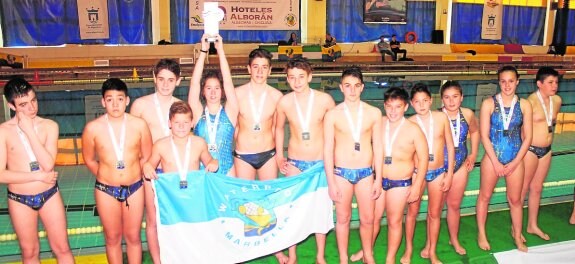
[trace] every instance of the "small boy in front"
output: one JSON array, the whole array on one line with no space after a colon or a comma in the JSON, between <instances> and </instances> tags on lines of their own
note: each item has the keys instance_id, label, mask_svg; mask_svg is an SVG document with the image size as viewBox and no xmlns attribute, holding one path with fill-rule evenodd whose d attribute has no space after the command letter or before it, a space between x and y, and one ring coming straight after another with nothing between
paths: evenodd
<instances>
[{"instance_id":1,"label":"small boy in front","mask_svg":"<svg viewBox=\"0 0 575 264\"><path fill-rule=\"evenodd\" d=\"M186 102L179 101L172 104L169 111L169 122L172 136L160 139L155 143L149 160L145 163L143 168L146 179L157 179L156 168L160 162L164 173L175 172L179 172L180 178L184 178L188 171L199 170L201 161L205 165L206 171L213 172L218 171L218 161L211 156L206 142L203 138L194 135L190 132L193 125L192 118L192 111L190 107Z\"/></svg>"}]
</instances>

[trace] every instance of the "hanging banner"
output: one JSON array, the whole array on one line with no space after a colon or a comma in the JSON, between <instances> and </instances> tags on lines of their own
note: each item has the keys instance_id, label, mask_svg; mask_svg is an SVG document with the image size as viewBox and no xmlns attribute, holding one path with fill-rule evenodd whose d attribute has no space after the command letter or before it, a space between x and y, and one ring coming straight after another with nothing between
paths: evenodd
<instances>
[{"instance_id":1,"label":"hanging banner","mask_svg":"<svg viewBox=\"0 0 575 264\"><path fill-rule=\"evenodd\" d=\"M406 0L364 0L364 9L363 23L374 23L397 24L407 24L406 16L407 12L406 7Z\"/></svg>"},{"instance_id":2,"label":"hanging banner","mask_svg":"<svg viewBox=\"0 0 575 264\"><path fill-rule=\"evenodd\" d=\"M219 25L221 30L299 30L300 10L300 1L296 0L252 0L248 1L228 0L213 1L195 0L189 0L189 12L190 16L189 23L189 29L194 30L204 30L204 23L202 13L204 6L204 2L217 2L219 7L224 13L224 17Z\"/></svg>"},{"instance_id":3,"label":"hanging banner","mask_svg":"<svg viewBox=\"0 0 575 264\"><path fill-rule=\"evenodd\" d=\"M502 29L503 9L502 0L485 0L483 12L481 37L482 39L497 40L501 40L502 36Z\"/></svg>"},{"instance_id":4,"label":"hanging banner","mask_svg":"<svg viewBox=\"0 0 575 264\"><path fill-rule=\"evenodd\" d=\"M109 39L109 34L108 11L107 0L77 0L78 16L80 35L80 39Z\"/></svg>"}]
</instances>

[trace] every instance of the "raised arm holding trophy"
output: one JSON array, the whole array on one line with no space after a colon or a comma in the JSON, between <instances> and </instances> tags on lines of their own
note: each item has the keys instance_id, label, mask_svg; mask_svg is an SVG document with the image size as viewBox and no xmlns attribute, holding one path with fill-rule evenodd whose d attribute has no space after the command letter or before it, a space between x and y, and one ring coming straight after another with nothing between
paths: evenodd
<instances>
[{"instance_id":1,"label":"raised arm holding trophy","mask_svg":"<svg viewBox=\"0 0 575 264\"><path fill-rule=\"evenodd\" d=\"M204 2L204 12L203 10L202 15L204 22L204 33L210 36L207 39L208 42L216 42L216 37L219 33L219 22L224 19L224 14L223 10L219 8L217 2Z\"/></svg>"}]
</instances>

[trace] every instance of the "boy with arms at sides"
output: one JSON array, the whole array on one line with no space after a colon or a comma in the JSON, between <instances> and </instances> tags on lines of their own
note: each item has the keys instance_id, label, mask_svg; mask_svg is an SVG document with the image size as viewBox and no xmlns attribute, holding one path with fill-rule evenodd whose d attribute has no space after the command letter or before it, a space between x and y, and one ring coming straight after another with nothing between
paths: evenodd
<instances>
[{"instance_id":1,"label":"boy with arms at sides","mask_svg":"<svg viewBox=\"0 0 575 264\"><path fill-rule=\"evenodd\" d=\"M453 177L454 161L455 154L454 145L451 129L451 124L447 116L442 112L430 110L432 103L431 93L426 85L422 83L418 83L411 89L411 103L416 113L409 120L419 125L425 136L428 147L428 169L424 177L427 184L428 190L427 236L426 245L420 254L422 258L429 258L432 263L441 263L436 254L436 248L439 235L441 215L445 200L445 193L450 189ZM421 203L419 201L413 203L408 206L406 221L406 249L401 261L403 263L410 263L413 249L413 238L415 230L416 220ZM447 157L444 156L444 148L447 148ZM447 158L447 168L443 165Z\"/></svg>"},{"instance_id":2,"label":"boy with arms at sides","mask_svg":"<svg viewBox=\"0 0 575 264\"><path fill-rule=\"evenodd\" d=\"M288 177L299 174L318 163L323 162L323 122L325 113L335 106L334 100L329 94L311 89L309 85L312 79L312 67L306 59L293 59L286 64L287 81L294 92L284 95L280 100L277 107L276 128L276 160L281 172ZM316 233L317 250L316 263L321 264L325 263L325 234ZM286 120L289 124L290 134L288 146L288 159L284 157L283 149L284 141L284 129ZM297 263L296 245L289 248L289 263Z\"/></svg>"},{"instance_id":3,"label":"boy with arms at sides","mask_svg":"<svg viewBox=\"0 0 575 264\"><path fill-rule=\"evenodd\" d=\"M361 70L355 66L343 70L340 88L344 95L344 101L328 112L324 119L324 162L330 197L335 202L336 212L336 233L340 263L348 263L348 253L349 227L351 216L351 206L353 195L355 194L359 209L361 243L364 250L363 263L374 263L372 241L374 213L374 202L381 193L381 185L383 154L381 138L381 114L380 110L361 101L360 96L364 86Z\"/></svg>"},{"instance_id":4,"label":"boy with arms at sides","mask_svg":"<svg viewBox=\"0 0 575 264\"><path fill-rule=\"evenodd\" d=\"M551 67L541 67L536 74L536 82L538 90L530 95L527 100L532 104L533 122L533 133L532 142L524 158L525 170L521 201L524 201L528 192L528 217L527 232L536 235L545 240L551 239L546 233L542 231L538 225L538 219L541 195L543 184L548 174L552 158L551 147L553 139L553 129L558 113L561 108L562 100L557 94L558 89L559 73Z\"/></svg>"},{"instance_id":5,"label":"boy with arms at sides","mask_svg":"<svg viewBox=\"0 0 575 264\"><path fill-rule=\"evenodd\" d=\"M281 92L267 84L267 79L271 72L271 62L272 56L269 51L262 49L255 49L250 52L249 56L248 71L250 75L250 81L247 83L235 89L239 110L235 135L234 165L237 177L251 180L255 180L257 175L259 180L269 180L277 178L278 174L278 168L274 156L276 155L275 136L275 119L277 103L282 96ZM279 263L287 263L288 259L281 251L275 254Z\"/></svg>"},{"instance_id":6,"label":"boy with arms at sides","mask_svg":"<svg viewBox=\"0 0 575 264\"><path fill-rule=\"evenodd\" d=\"M155 92L151 94L136 99L130 109L130 113L145 120L150 130L153 142L170 135L170 130L168 124L168 112L171 105L175 102L180 100L173 96L174 91L181 81L181 72L179 63L172 59L161 59L155 66L153 70L153 76L155 88ZM155 216L154 197L150 182L144 182L145 191L146 225L146 235L148 247L151 256L154 263L160 263L159 254L159 247L157 237L157 225ZM157 169L161 171L161 167Z\"/></svg>"},{"instance_id":7,"label":"boy with arms at sides","mask_svg":"<svg viewBox=\"0 0 575 264\"><path fill-rule=\"evenodd\" d=\"M409 94L402 88L392 88L384 93L384 108L386 113L382 121L382 132L381 136L383 143L384 157L382 187L383 191L375 204L375 217L372 243L374 243L379 232L382 218L385 211L388 224L388 243L386 263L396 263L396 255L402 239L402 225L405 206L416 202L420 199L429 157L427 142L423 133L417 124L405 119L404 114L409 107ZM351 257L351 261L359 261L363 256L363 251L361 250ZM413 168L417 168L417 173L413 174Z\"/></svg>"},{"instance_id":8,"label":"boy with arms at sides","mask_svg":"<svg viewBox=\"0 0 575 264\"><path fill-rule=\"evenodd\" d=\"M271 72L271 60L272 56L267 50L261 49L255 49L249 55L249 61L248 70L250 74L250 82L235 89L239 108L236 141L236 148L234 152L236 173L239 178L254 180L257 174L259 180L268 180L277 178L277 165L274 158L276 151L274 138L275 134L275 116L277 103L282 96L281 92L272 87L267 84L267 79Z\"/></svg>"},{"instance_id":9,"label":"boy with arms at sides","mask_svg":"<svg viewBox=\"0 0 575 264\"><path fill-rule=\"evenodd\" d=\"M200 162L205 165L206 171L213 172L218 171L218 160L212 158L208 149L207 143L203 138L194 135L190 132L193 126L192 119L192 111L190 107L186 102L178 101L173 104L170 108L169 115L169 122L172 136L160 139L154 144L150 158L143 166L144 174L147 179L157 179L156 167L161 163L162 170L166 173L171 172L178 172L184 182L188 171L198 170L200 166ZM186 183L181 182L181 188L187 188Z\"/></svg>"},{"instance_id":10,"label":"boy with arms at sides","mask_svg":"<svg viewBox=\"0 0 575 264\"><path fill-rule=\"evenodd\" d=\"M102 84L102 104L106 110L106 114L88 123L85 128L82 137L83 147L82 151L87 168L96 176L96 181L94 193L98 211L104 230L107 259L110 264L122 263L122 237L125 239L129 263L142 263L142 248L140 234L141 225L144 208L144 195L141 165L151 156L152 140L146 121L124 112L129 102L126 83L116 78L110 78Z\"/></svg>"},{"instance_id":11,"label":"boy with arms at sides","mask_svg":"<svg viewBox=\"0 0 575 264\"><path fill-rule=\"evenodd\" d=\"M2 149L0 153L0 181L8 184L8 208L13 227L18 239L23 263L40 263L39 254L40 246L38 236L38 216L42 221L47 233L50 246L56 258L59 263L75 263L68 243L65 210L56 179L58 174L54 170L59 132L58 124L51 120L37 116L38 104L36 94L32 86L25 80L21 78L14 78L7 82L4 88L4 95L9 107L15 112L15 116L0 125L0 138Z\"/></svg>"}]
</instances>

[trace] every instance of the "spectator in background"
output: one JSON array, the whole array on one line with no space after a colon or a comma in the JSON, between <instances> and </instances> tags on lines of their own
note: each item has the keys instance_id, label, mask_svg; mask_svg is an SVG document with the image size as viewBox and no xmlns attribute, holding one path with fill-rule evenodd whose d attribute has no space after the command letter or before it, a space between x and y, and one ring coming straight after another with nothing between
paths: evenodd
<instances>
[{"instance_id":1,"label":"spectator in background","mask_svg":"<svg viewBox=\"0 0 575 264\"><path fill-rule=\"evenodd\" d=\"M290 35L290 37L288 41L287 40L287 45L295 46L299 44L298 42L298 38L296 33L294 32L293 31Z\"/></svg>"},{"instance_id":2,"label":"spectator in background","mask_svg":"<svg viewBox=\"0 0 575 264\"><path fill-rule=\"evenodd\" d=\"M389 43L389 39L385 38L384 35L381 35L380 37L380 41L377 45L377 48L378 50L381 54L382 58L382 62L385 62L385 54L387 54L391 56L393 61L396 61L397 59L396 55L395 53L391 51L391 48Z\"/></svg>"},{"instance_id":3,"label":"spectator in background","mask_svg":"<svg viewBox=\"0 0 575 264\"><path fill-rule=\"evenodd\" d=\"M332 47L332 46L336 45L336 41L335 37L334 37L329 33L327 33L326 36L324 46L326 48Z\"/></svg>"},{"instance_id":4,"label":"spectator in background","mask_svg":"<svg viewBox=\"0 0 575 264\"><path fill-rule=\"evenodd\" d=\"M393 60L397 60L397 57L398 53L403 53L403 59L406 59L406 50L404 49L400 49L400 42L396 39L396 35L394 33L390 42L391 49L395 55L395 59Z\"/></svg>"}]
</instances>

